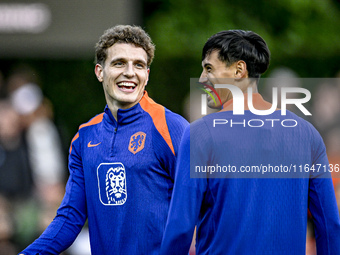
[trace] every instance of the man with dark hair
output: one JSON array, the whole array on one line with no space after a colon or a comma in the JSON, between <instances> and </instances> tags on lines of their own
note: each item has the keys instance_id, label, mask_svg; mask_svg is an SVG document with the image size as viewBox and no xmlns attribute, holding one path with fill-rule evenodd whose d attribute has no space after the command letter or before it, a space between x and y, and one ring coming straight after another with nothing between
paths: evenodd
<instances>
[{"instance_id":1,"label":"man with dark hair","mask_svg":"<svg viewBox=\"0 0 340 255\"><path fill-rule=\"evenodd\" d=\"M222 31L212 36L206 43L203 48L202 53L202 60L203 60L214 51L218 51L218 59L225 63L228 67L232 64L239 60L243 60L247 65L248 76L254 78L259 78L261 74L265 72L269 66L270 52L265 41L261 37L255 33L251 31L235 30L229 30L227 31Z\"/></svg>"},{"instance_id":2,"label":"man with dark hair","mask_svg":"<svg viewBox=\"0 0 340 255\"><path fill-rule=\"evenodd\" d=\"M131 254L158 254L166 221L173 184L175 162L180 139L184 129L188 124L185 119L153 101L145 90L149 76L149 68L154 55L154 46L148 34L138 26L119 25L105 31L96 46L96 57L95 74L103 86L107 106L103 112L81 126L71 143L69 154L69 167L70 175L66 188L66 193L55 218L42 235L21 253L26 255L45 254L59 254L72 244L88 218L92 255Z\"/></svg>"},{"instance_id":3,"label":"man with dark hair","mask_svg":"<svg viewBox=\"0 0 340 255\"><path fill-rule=\"evenodd\" d=\"M265 41L258 35L252 32L237 30L219 32L209 38L204 47L202 61L203 71L199 80L211 91L207 105L213 105L213 97L219 97L221 102L217 104L221 111L206 116L194 122L185 129L178 154L174 189L165 231L162 243L161 254L187 254L190 246L195 226L197 226L196 239L196 254L305 254L307 221L308 208L314 218L317 249L318 254L340 254L340 222L325 147L321 137L312 125L289 111L284 115L270 103L265 101L257 91L258 78L268 68L270 55ZM259 111L274 110L268 115L255 115L248 105ZM277 171L288 166L297 167L295 174ZM240 103L237 107L245 109L242 115L233 114L236 100ZM286 118L297 124L289 127L276 123L282 123ZM222 84L228 84L230 89L217 87ZM314 171L317 166L322 166L322 170ZM236 97L235 91L241 92ZM304 166L303 172L298 168ZM262 168L262 172L255 171Z\"/></svg>"}]
</instances>

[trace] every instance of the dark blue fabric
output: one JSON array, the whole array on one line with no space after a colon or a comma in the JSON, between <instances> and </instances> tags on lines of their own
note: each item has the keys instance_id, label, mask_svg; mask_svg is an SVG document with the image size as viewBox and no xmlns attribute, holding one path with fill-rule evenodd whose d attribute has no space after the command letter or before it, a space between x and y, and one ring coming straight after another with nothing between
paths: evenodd
<instances>
[{"instance_id":1,"label":"dark blue fabric","mask_svg":"<svg viewBox=\"0 0 340 255\"><path fill-rule=\"evenodd\" d=\"M324 144L319 134L311 124L289 112L283 117L278 110L270 116L257 116L248 111L244 115L236 116L230 111L224 111L206 116L190 125L185 131L178 156L174 189L166 228L162 243L161 254L187 254L190 246L195 226L197 224L196 247L196 254L269 254L305 254L308 207L313 217L315 225L317 250L319 254L340 254L340 229L339 216L333 187L329 172L324 173L323 168L318 172L303 172L299 175L283 173L279 174L275 173L268 178L263 174L254 175L249 173L241 175L240 172L216 174L206 173L195 175L196 166L235 166L238 172L242 166L281 166L296 166L299 172L299 166L318 164L328 167L328 161ZM285 127L281 124L283 119L297 120L296 127ZM269 122L262 127L252 127L262 122L248 121L256 120L276 119L275 123ZM215 119L228 120L228 124L213 125ZM231 127L231 119L238 123ZM201 178L190 178L190 170L193 177ZM284 122L286 126L292 123Z\"/></svg>"}]
</instances>

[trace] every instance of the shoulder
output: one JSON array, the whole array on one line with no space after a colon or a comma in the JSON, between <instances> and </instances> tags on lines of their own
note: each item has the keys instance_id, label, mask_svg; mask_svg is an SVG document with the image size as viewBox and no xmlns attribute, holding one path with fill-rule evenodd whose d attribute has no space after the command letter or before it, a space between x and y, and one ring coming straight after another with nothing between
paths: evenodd
<instances>
[{"instance_id":1,"label":"shoulder","mask_svg":"<svg viewBox=\"0 0 340 255\"><path fill-rule=\"evenodd\" d=\"M320 136L319 132L318 131L313 125L313 124L292 112L288 110L287 111L286 119L292 119L296 120L297 124L300 128L301 129L303 129L306 134L311 134L315 136Z\"/></svg>"},{"instance_id":2,"label":"shoulder","mask_svg":"<svg viewBox=\"0 0 340 255\"><path fill-rule=\"evenodd\" d=\"M160 134L160 135L165 141L168 145L173 153L176 154L179 143L183 132L185 127L190 124L181 116L171 111L162 105L157 103L149 97L146 91L143 97L139 104L142 109L146 113L150 116L156 132Z\"/></svg>"},{"instance_id":3,"label":"shoulder","mask_svg":"<svg viewBox=\"0 0 340 255\"><path fill-rule=\"evenodd\" d=\"M297 127L299 127L299 132L301 135L300 139L308 140L310 143L312 147L312 151L315 153L325 151L325 147L323 139L321 135L317 129L313 126L313 124L306 120L289 111L287 111L287 118L291 118L296 120L298 124Z\"/></svg>"},{"instance_id":4,"label":"shoulder","mask_svg":"<svg viewBox=\"0 0 340 255\"><path fill-rule=\"evenodd\" d=\"M150 115L154 122L164 121L169 122L181 124L188 124L188 122L181 116L171 111L164 106L160 104L155 102L152 98L150 98L146 92L145 93L142 99L139 104L140 104L141 108Z\"/></svg>"},{"instance_id":5,"label":"shoulder","mask_svg":"<svg viewBox=\"0 0 340 255\"><path fill-rule=\"evenodd\" d=\"M196 120L190 124L190 128L191 132L192 135L196 134L197 135L202 135L202 133L210 133L210 129L213 128L214 123L217 119L217 121L221 120L222 117L225 118L225 116L219 116L219 114L217 113L211 113L211 114L204 116L201 118Z\"/></svg>"},{"instance_id":6,"label":"shoulder","mask_svg":"<svg viewBox=\"0 0 340 255\"><path fill-rule=\"evenodd\" d=\"M78 131L73 138L71 142L69 153L71 153L73 148L76 143L79 143L79 140L82 135L83 137L83 132L89 128L92 127L94 127L103 121L104 113L104 112L97 115L92 118L87 122L80 125Z\"/></svg>"},{"instance_id":7,"label":"shoulder","mask_svg":"<svg viewBox=\"0 0 340 255\"><path fill-rule=\"evenodd\" d=\"M172 132L172 129L178 129L182 130L189 124L187 120L186 120L181 116L171 111L162 105L157 103L152 99L149 97L147 93L145 93L145 94L140 102L140 105L143 110L150 116L156 129L161 133L168 132Z\"/></svg>"},{"instance_id":8,"label":"shoulder","mask_svg":"<svg viewBox=\"0 0 340 255\"><path fill-rule=\"evenodd\" d=\"M185 118L178 114L173 112L168 109L164 107L165 109L165 114L166 120L168 124L168 125L172 125L177 126L184 128L189 125L188 121Z\"/></svg>"},{"instance_id":9,"label":"shoulder","mask_svg":"<svg viewBox=\"0 0 340 255\"><path fill-rule=\"evenodd\" d=\"M87 122L82 124L79 126L79 130L83 129L84 128L94 126L102 122L103 121L104 113L105 112L101 113L97 115L92 118Z\"/></svg>"}]
</instances>

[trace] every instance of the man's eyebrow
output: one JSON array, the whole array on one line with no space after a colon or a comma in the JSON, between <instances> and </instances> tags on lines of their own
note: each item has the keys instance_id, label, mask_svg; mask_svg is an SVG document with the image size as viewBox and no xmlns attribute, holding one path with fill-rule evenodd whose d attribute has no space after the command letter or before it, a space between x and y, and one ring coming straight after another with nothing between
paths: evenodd
<instances>
[{"instance_id":1,"label":"man's eyebrow","mask_svg":"<svg viewBox=\"0 0 340 255\"><path fill-rule=\"evenodd\" d=\"M141 59L137 59L135 60L134 61L134 62L141 63L145 65L147 65L147 62L145 60Z\"/></svg>"},{"instance_id":2,"label":"man's eyebrow","mask_svg":"<svg viewBox=\"0 0 340 255\"><path fill-rule=\"evenodd\" d=\"M207 62L206 63L202 63L203 68L205 68L212 65L210 64L212 63Z\"/></svg>"},{"instance_id":3,"label":"man's eyebrow","mask_svg":"<svg viewBox=\"0 0 340 255\"><path fill-rule=\"evenodd\" d=\"M125 58L121 57L116 57L118 58L113 58L110 62L111 64L118 61L126 62L129 61ZM141 59L137 59L133 60L133 62L138 63L142 63L146 65L147 65L147 62L145 60Z\"/></svg>"},{"instance_id":4,"label":"man's eyebrow","mask_svg":"<svg viewBox=\"0 0 340 255\"><path fill-rule=\"evenodd\" d=\"M119 61L126 61L126 59L119 57L118 58L114 58L109 62L112 63Z\"/></svg>"}]
</instances>

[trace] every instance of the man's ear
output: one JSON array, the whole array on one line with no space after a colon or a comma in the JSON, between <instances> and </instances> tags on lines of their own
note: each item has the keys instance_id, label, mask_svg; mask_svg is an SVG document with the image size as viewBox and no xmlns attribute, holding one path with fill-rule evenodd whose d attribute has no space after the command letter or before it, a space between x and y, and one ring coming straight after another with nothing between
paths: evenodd
<instances>
[{"instance_id":1,"label":"man's ear","mask_svg":"<svg viewBox=\"0 0 340 255\"><path fill-rule=\"evenodd\" d=\"M244 60L238 60L236 64L236 68L235 77L240 79L241 78L248 78L248 74L247 65Z\"/></svg>"},{"instance_id":2,"label":"man's ear","mask_svg":"<svg viewBox=\"0 0 340 255\"><path fill-rule=\"evenodd\" d=\"M94 69L97 78L99 82L103 82L103 68L100 64L96 64L95 67L95 71Z\"/></svg>"}]
</instances>

